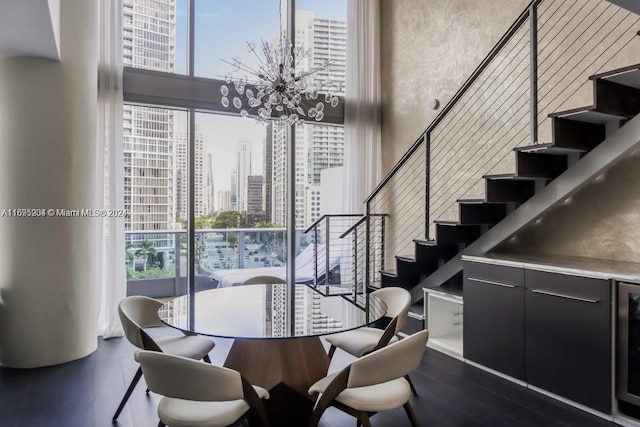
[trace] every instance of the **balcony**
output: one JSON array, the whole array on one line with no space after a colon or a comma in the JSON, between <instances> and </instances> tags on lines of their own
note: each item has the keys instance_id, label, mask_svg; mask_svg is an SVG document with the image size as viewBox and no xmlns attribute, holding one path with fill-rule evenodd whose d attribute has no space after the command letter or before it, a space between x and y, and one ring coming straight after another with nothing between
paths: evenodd
<instances>
[{"instance_id":1,"label":"balcony","mask_svg":"<svg viewBox=\"0 0 640 427\"><path fill-rule=\"evenodd\" d=\"M238 286L252 276L267 275L286 278L286 228L230 228L226 229L199 229L195 231L195 271L194 290L199 291L219 287ZM313 225L305 230L296 230L296 283L307 284L324 294L349 295L355 299L364 289L365 271L363 239L361 235L365 223L359 215L326 215L317 220ZM156 298L179 296L187 293L188 251L186 230L167 230L163 231L127 231L125 240L126 245L127 295L144 295ZM370 261L374 271L381 269L380 248L372 252ZM383 222L372 221L371 227L377 235L382 232ZM371 280L375 282L375 274L371 274Z\"/></svg>"},{"instance_id":2,"label":"balcony","mask_svg":"<svg viewBox=\"0 0 640 427\"><path fill-rule=\"evenodd\" d=\"M195 291L215 288L219 283L210 277L214 271L266 267L284 267L286 260L286 229L280 228L258 229L254 228L239 228L235 229L214 229L196 230L195 245ZM126 232L127 256L127 295L145 295L153 297L171 297L187 293L186 280L188 268L187 255L187 230L161 231ZM299 230L296 234L298 252L310 244L310 240Z\"/></svg>"}]
</instances>

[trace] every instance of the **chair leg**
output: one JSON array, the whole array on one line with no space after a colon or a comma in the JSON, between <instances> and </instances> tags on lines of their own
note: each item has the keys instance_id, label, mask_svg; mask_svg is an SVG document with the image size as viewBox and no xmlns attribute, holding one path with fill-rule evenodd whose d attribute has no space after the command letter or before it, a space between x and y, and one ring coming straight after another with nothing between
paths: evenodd
<instances>
[{"instance_id":1,"label":"chair leg","mask_svg":"<svg viewBox=\"0 0 640 427\"><path fill-rule=\"evenodd\" d=\"M203 357L203 361L210 364L212 363L210 358L208 354Z\"/></svg>"},{"instance_id":2,"label":"chair leg","mask_svg":"<svg viewBox=\"0 0 640 427\"><path fill-rule=\"evenodd\" d=\"M411 423L412 427L419 427L419 425L417 419L413 410L409 402L406 402L403 406L404 409Z\"/></svg>"},{"instance_id":3,"label":"chair leg","mask_svg":"<svg viewBox=\"0 0 640 427\"><path fill-rule=\"evenodd\" d=\"M330 362L336 350L336 347L333 345L331 345L328 354Z\"/></svg>"},{"instance_id":4,"label":"chair leg","mask_svg":"<svg viewBox=\"0 0 640 427\"><path fill-rule=\"evenodd\" d=\"M141 367L139 367L126 392L123 398L112 419L113 421L117 420L123 408L137 384L142 376L142 371Z\"/></svg>"},{"instance_id":5,"label":"chair leg","mask_svg":"<svg viewBox=\"0 0 640 427\"><path fill-rule=\"evenodd\" d=\"M364 427L371 427L371 425L368 414L365 412L359 412L358 417L357 415L358 425L357 423L358 427L360 424Z\"/></svg>"},{"instance_id":6,"label":"chair leg","mask_svg":"<svg viewBox=\"0 0 640 427\"><path fill-rule=\"evenodd\" d=\"M406 377L405 378L408 382L410 386L411 392L412 390L413 395L418 396L417 390L416 389L413 383L408 374L404 376Z\"/></svg>"}]
</instances>

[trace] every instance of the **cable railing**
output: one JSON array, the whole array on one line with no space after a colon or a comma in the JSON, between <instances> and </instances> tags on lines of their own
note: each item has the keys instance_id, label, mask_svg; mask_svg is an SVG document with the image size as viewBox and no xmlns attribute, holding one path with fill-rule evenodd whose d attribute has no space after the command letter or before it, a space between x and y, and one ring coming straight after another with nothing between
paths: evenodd
<instances>
[{"instance_id":1,"label":"cable railing","mask_svg":"<svg viewBox=\"0 0 640 427\"><path fill-rule=\"evenodd\" d=\"M311 285L318 291L326 295L354 295L353 273L355 269L354 261L352 255L354 249L351 240L342 238L343 233L350 228L361 219L363 215L351 214L337 214L333 215L323 215L303 232L309 236L314 247L313 257L314 279Z\"/></svg>"},{"instance_id":2,"label":"cable railing","mask_svg":"<svg viewBox=\"0 0 640 427\"><path fill-rule=\"evenodd\" d=\"M381 286L381 270L383 270L384 260L385 230L385 223L386 215L372 215L368 217L364 216L354 224L339 237L351 240L353 251L353 267L351 280L354 297L362 294L366 294L368 288L377 288ZM367 227L370 229L367 234Z\"/></svg>"},{"instance_id":3,"label":"cable railing","mask_svg":"<svg viewBox=\"0 0 640 427\"><path fill-rule=\"evenodd\" d=\"M556 111L590 105L592 94L588 76L637 62L639 16L602 0L586 0L579 2L564 0L533 0L521 14L428 127L368 197L365 202L367 215L386 214L385 269L394 267L394 256L414 252L413 239L435 239L435 221L458 221L458 199L485 199L485 175L513 173L515 169L514 147L551 141L551 122L547 115Z\"/></svg>"}]
</instances>

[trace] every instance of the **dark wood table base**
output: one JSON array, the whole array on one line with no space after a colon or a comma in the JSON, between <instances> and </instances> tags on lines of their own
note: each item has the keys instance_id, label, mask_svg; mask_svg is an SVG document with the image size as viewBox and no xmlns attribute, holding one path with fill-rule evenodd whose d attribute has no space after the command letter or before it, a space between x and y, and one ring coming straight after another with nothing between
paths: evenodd
<instances>
[{"instance_id":1,"label":"dark wood table base","mask_svg":"<svg viewBox=\"0 0 640 427\"><path fill-rule=\"evenodd\" d=\"M270 397L266 404L272 426L307 426L313 408L314 398L307 393L310 386L318 380L326 376L330 361L319 337L300 338L266 339L235 339L224 365L238 371L251 383L265 388L270 391Z\"/></svg>"}]
</instances>

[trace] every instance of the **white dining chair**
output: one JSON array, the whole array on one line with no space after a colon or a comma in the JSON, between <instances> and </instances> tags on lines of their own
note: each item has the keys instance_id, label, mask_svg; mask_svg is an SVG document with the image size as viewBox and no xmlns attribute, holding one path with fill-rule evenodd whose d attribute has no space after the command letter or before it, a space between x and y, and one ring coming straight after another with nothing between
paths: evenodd
<instances>
[{"instance_id":1,"label":"white dining chair","mask_svg":"<svg viewBox=\"0 0 640 427\"><path fill-rule=\"evenodd\" d=\"M206 362L211 363L208 353L214 348L215 344L212 340L194 335L178 335L154 340L143 328L149 328L167 326L159 319L158 310L162 305L160 301L144 296L130 296L121 301L118 306L118 313L127 339L136 347L141 350L148 350L182 356L193 359L202 359ZM139 367L112 419L116 421L134 389L142 376L142 371Z\"/></svg>"},{"instance_id":2,"label":"white dining chair","mask_svg":"<svg viewBox=\"0 0 640 427\"><path fill-rule=\"evenodd\" d=\"M376 413L403 407L413 427L418 427L418 422L409 401L412 392L411 387L406 378L408 374L418 367L422 360L429 334L428 330L423 330L408 337L359 358L345 368L318 381L309 388L309 395L319 394L311 418L310 427L316 427L327 407L333 406L357 418L359 426L371 427L369 418Z\"/></svg>"}]
</instances>

